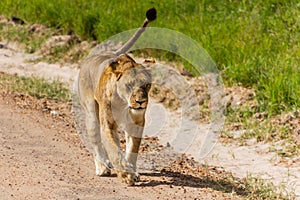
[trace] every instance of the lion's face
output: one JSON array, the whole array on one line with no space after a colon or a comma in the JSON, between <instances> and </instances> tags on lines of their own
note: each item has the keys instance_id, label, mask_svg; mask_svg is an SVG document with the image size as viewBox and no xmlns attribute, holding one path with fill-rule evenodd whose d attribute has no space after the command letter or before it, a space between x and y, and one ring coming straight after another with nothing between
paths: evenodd
<instances>
[{"instance_id":1,"label":"lion's face","mask_svg":"<svg viewBox=\"0 0 300 200\"><path fill-rule=\"evenodd\" d=\"M148 103L148 93L150 89L151 85L151 75L147 69L141 65L127 70L125 72L118 81L117 85L117 89L118 93L122 99L126 101L128 105L128 107L131 111L136 112L144 111L147 107Z\"/></svg>"}]
</instances>

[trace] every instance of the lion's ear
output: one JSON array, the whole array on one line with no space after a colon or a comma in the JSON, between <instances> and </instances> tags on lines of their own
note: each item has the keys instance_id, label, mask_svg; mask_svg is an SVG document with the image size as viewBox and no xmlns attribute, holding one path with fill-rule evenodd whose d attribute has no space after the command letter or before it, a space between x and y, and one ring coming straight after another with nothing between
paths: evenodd
<instances>
[{"instance_id":1,"label":"lion's ear","mask_svg":"<svg viewBox=\"0 0 300 200\"><path fill-rule=\"evenodd\" d=\"M144 60L143 65L149 73L151 73L151 69L152 70L156 63L155 59L153 58L149 58L151 59L146 59Z\"/></svg>"},{"instance_id":2,"label":"lion's ear","mask_svg":"<svg viewBox=\"0 0 300 200\"><path fill-rule=\"evenodd\" d=\"M117 61L113 61L108 65L111 67L112 71L115 71L117 69L117 65L119 65L119 62Z\"/></svg>"},{"instance_id":3,"label":"lion's ear","mask_svg":"<svg viewBox=\"0 0 300 200\"><path fill-rule=\"evenodd\" d=\"M122 75L122 71L121 71L117 69L117 65L119 65L118 61L114 61L110 63L107 68L106 73L112 74L116 76L117 80L118 80L120 79Z\"/></svg>"},{"instance_id":4,"label":"lion's ear","mask_svg":"<svg viewBox=\"0 0 300 200\"><path fill-rule=\"evenodd\" d=\"M152 58L145 59L143 63L144 64L152 64L156 63L155 59L151 57Z\"/></svg>"}]
</instances>

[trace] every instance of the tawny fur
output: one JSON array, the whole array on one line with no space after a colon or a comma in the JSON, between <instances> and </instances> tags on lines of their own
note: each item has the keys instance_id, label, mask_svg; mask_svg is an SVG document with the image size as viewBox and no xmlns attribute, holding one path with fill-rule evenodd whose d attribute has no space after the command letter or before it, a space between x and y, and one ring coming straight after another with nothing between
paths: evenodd
<instances>
[{"instance_id":1,"label":"tawny fur","mask_svg":"<svg viewBox=\"0 0 300 200\"><path fill-rule=\"evenodd\" d=\"M140 177L136 171L136 162L144 126L145 122L145 113L148 103L148 95L151 85L151 76L148 70L142 65L135 62L131 57L126 54L122 54L117 57L113 55L92 55L85 61L81 68L78 81L78 91L80 101L85 110L87 133L93 147L93 151L97 175L106 175L110 174L110 170L109 166L112 165L118 176L124 180L127 184L132 185ZM117 131L119 127L125 131L126 145L126 153L124 156L120 149L119 138Z\"/></svg>"}]
</instances>

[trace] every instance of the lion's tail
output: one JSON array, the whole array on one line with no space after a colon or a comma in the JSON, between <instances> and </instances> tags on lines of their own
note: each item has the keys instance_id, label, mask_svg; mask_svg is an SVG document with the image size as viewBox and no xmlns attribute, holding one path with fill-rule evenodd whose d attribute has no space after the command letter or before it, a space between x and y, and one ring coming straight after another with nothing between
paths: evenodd
<instances>
[{"instance_id":1,"label":"lion's tail","mask_svg":"<svg viewBox=\"0 0 300 200\"><path fill-rule=\"evenodd\" d=\"M145 30L145 29L149 22L154 21L156 18L156 9L154 8L150 8L146 13L146 18L142 25L136 32L121 48L115 52L115 55L118 56L121 54L126 53L134 44Z\"/></svg>"}]
</instances>

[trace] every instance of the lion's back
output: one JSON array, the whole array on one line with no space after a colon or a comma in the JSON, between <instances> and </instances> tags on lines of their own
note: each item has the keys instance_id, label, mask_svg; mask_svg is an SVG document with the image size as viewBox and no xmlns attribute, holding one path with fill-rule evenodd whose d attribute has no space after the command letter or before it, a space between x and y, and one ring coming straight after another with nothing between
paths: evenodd
<instances>
[{"instance_id":1,"label":"lion's back","mask_svg":"<svg viewBox=\"0 0 300 200\"><path fill-rule=\"evenodd\" d=\"M78 80L78 91L80 100L83 101L87 98L93 98L94 92L99 82L99 80L105 68L109 63L110 60L114 58L114 56L109 54L107 55L92 55L87 58L83 63L81 66L79 75Z\"/></svg>"}]
</instances>

